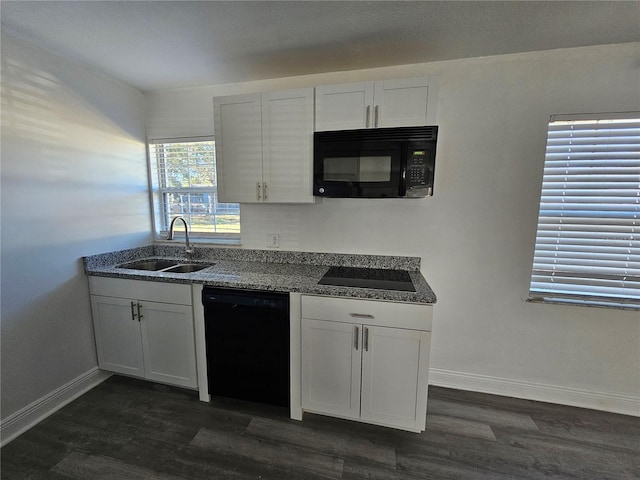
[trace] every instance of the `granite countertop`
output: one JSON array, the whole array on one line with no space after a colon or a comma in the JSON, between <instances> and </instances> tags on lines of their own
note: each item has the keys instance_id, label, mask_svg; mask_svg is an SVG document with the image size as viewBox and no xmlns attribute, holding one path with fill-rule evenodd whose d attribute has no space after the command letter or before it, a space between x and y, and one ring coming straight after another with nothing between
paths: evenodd
<instances>
[{"instance_id":1,"label":"granite countertop","mask_svg":"<svg viewBox=\"0 0 640 480\"><path fill-rule=\"evenodd\" d=\"M206 247L197 247L194 255L188 259L184 255L184 248L164 245L152 245L143 247L91 256L83 258L86 275L188 284L197 283L209 286L300 293L429 304L436 303L436 296L420 272L420 259L416 257L405 257L297 252ZM411 292L325 285L317 285L330 266L344 266L407 270L417 292ZM210 267L191 273L176 273L118 268L121 264L147 258L168 259L186 263L212 263Z\"/></svg>"}]
</instances>

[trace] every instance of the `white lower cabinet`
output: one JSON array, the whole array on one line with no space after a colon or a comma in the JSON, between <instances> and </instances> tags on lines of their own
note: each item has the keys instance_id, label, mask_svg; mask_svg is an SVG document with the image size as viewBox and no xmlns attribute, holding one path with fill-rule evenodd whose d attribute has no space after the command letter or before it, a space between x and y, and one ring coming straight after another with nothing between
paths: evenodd
<instances>
[{"instance_id":1,"label":"white lower cabinet","mask_svg":"<svg viewBox=\"0 0 640 480\"><path fill-rule=\"evenodd\" d=\"M349 418L360 418L360 382L362 358L359 347L360 343L355 334L356 325L327 321L303 318L302 333L302 384L303 388L302 397L303 409Z\"/></svg>"},{"instance_id":2,"label":"white lower cabinet","mask_svg":"<svg viewBox=\"0 0 640 480\"><path fill-rule=\"evenodd\" d=\"M131 307L133 300L91 295L92 310L99 368L106 370L144 378L144 367L142 347L142 338L140 324L132 318Z\"/></svg>"},{"instance_id":3,"label":"white lower cabinet","mask_svg":"<svg viewBox=\"0 0 640 480\"><path fill-rule=\"evenodd\" d=\"M419 432L425 429L430 338L432 306L341 298L302 296L302 380L302 410Z\"/></svg>"},{"instance_id":4,"label":"white lower cabinet","mask_svg":"<svg viewBox=\"0 0 640 480\"><path fill-rule=\"evenodd\" d=\"M190 285L184 285L99 277L90 277L91 302L99 366L101 369L178 386L197 388L197 379L193 313Z\"/></svg>"},{"instance_id":5,"label":"white lower cabinet","mask_svg":"<svg viewBox=\"0 0 640 480\"><path fill-rule=\"evenodd\" d=\"M426 400L428 367L420 369L421 359L428 362L430 341L430 332L372 326L364 326L364 338L368 340L368 346L363 349L361 405L361 418L369 422L422 431L425 425L419 425L419 421L423 414L426 415Z\"/></svg>"}]
</instances>

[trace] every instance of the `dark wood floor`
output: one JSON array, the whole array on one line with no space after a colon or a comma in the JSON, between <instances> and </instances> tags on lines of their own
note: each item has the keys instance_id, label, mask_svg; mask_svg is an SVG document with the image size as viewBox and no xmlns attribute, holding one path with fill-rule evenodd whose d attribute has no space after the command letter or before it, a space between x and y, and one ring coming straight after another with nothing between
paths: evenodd
<instances>
[{"instance_id":1,"label":"dark wood floor","mask_svg":"<svg viewBox=\"0 0 640 480\"><path fill-rule=\"evenodd\" d=\"M193 392L126 378L114 376L4 447L1 453L1 479L118 479L141 480L214 479L312 480L319 479L483 479L499 480L506 479L640 479L640 418L467 392L431 387L429 391L427 430L420 435L314 415L306 415L303 422L290 421L284 409L226 400L212 405L200 402Z\"/></svg>"}]
</instances>

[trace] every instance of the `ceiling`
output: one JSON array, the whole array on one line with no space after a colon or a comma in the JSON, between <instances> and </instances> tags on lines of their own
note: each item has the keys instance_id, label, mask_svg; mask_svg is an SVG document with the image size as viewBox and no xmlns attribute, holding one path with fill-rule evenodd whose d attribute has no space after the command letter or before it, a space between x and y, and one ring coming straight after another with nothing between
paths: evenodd
<instances>
[{"instance_id":1,"label":"ceiling","mask_svg":"<svg viewBox=\"0 0 640 480\"><path fill-rule=\"evenodd\" d=\"M3 30L63 56L92 66L142 91L237 82L336 71L349 70L559 48L640 41L640 1L419 1L109 1L4 1L0 7Z\"/></svg>"}]
</instances>

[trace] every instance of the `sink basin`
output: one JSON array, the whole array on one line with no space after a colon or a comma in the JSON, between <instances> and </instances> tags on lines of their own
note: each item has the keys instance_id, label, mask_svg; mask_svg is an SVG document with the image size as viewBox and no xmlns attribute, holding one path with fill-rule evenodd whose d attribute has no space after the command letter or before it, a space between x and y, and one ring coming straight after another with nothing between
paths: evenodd
<instances>
[{"instance_id":1,"label":"sink basin","mask_svg":"<svg viewBox=\"0 0 640 480\"><path fill-rule=\"evenodd\" d=\"M212 266L212 264L181 264L165 269L162 271L169 273L187 273L196 272Z\"/></svg>"},{"instance_id":2,"label":"sink basin","mask_svg":"<svg viewBox=\"0 0 640 480\"><path fill-rule=\"evenodd\" d=\"M167 260L156 258L148 258L143 260L137 260L134 262L124 263L116 267L119 268L125 268L129 270L145 270L155 272L180 273L186 273L197 272L215 265L214 263L188 263L178 260Z\"/></svg>"},{"instance_id":3,"label":"sink basin","mask_svg":"<svg viewBox=\"0 0 640 480\"><path fill-rule=\"evenodd\" d=\"M163 270L176 265L180 263L174 260L165 260L159 259L157 260L144 260L123 264L118 266L118 268L133 269L137 270L156 271Z\"/></svg>"},{"instance_id":4,"label":"sink basin","mask_svg":"<svg viewBox=\"0 0 640 480\"><path fill-rule=\"evenodd\" d=\"M145 259L118 265L117 268L137 270L154 271L172 273L187 273L196 272L212 266L215 264L209 263L185 263L179 260L157 259Z\"/></svg>"}]
</instances>

